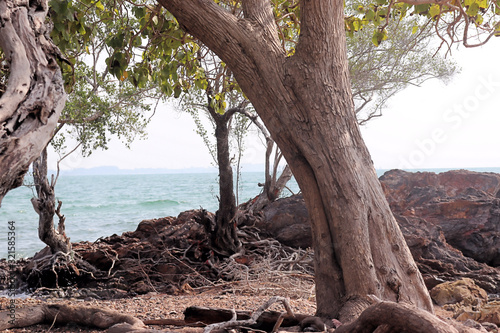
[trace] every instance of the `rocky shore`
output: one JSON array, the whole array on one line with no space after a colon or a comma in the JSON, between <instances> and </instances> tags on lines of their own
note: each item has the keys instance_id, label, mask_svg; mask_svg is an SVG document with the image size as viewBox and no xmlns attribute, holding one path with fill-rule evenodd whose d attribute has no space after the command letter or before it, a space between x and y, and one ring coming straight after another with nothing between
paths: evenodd
<instances>
[{"instance_id":1,"label":"rocky shore","mask_svg":"<svg viewBox=\"0 0 500 333\"><path fill-rule=\"evenodd\" d=\"M241 304L250 294L259 296L244 309L255 307L257 302L272 295L282 295L292 298L301 313L314 313L314 290L310 228L303 198L299 195L279 200L269 205L257 216L241 216L239 227L239 235L246 245L245 253L226 260L218 259L208 248L208 236L199 220L211 214L200 209L184 212L178 216L142 221L135 231L103 238L94 243L86 242L72 244L75 254L80 260L76 265L60 265L57 258L47 261L48 252L42 251L29 260L19 263L14 273L23 286L35 291L36 297L18 303L41 302L57 299L62 302L100 302L109 306L125 304L133 311L151 312L152 316L180 315L185 305L181 300L192 297L193 302L217 306L220 299ZM393 170L383 175L380 179L393 212L441 315L455 318L485 331L497 332L500 320L500 174L480 173L461 170L438 174L423 172L415 173ZM7 289L5 282L11 272L4 261L0 263L0 289ZM146 303L145 299L161 302L163 306ZM6 298L0 298L3 310ZM152 309L162 309L157 313Z\"/></svg>"}]
</instances>

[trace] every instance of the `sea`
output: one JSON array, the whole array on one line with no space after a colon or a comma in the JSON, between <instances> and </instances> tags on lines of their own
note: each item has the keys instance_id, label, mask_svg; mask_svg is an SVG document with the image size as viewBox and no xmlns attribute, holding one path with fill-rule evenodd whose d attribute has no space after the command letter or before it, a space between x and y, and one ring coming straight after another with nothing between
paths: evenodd
<instances>
[{"instance_id":1,"label":"sea","mask_svg":"<svg viewBox=\"0 0 500 333\"><path fill-rule=\"evenodd\" d=\"M66 232L72 242L87 241L94 241L100 238L135 230L142 220L173 216L188 210L203 208L214 213L218 206L218 173L176 173L170 174L69 175L62 175L58 178L55 190L57 200L62 201L61 213L66 217ZM15 257L18 259L32 256L45 247L38 237L38 216L34 210L30 200L34 197L35 189L29 186L23 186L9 192L2 201L0 212L0 258L8 258L8 247L15 246ZM240 204L258 195L262 189L257 185L264 182L264 174L260 172L242 172L238 188L238 200ZM284 192L284 196L300 192L297 183L292 178ZM500 173L500 168L479 168L469 170ZM424 169L411 171L425 171L442 172L450 169ZM7 233L14 228L15 240L9 244L8 237L14 235ZM376 170L379 176L386 170ZM30 181L27 175L25 182L29 185Z\"/></svg>"},{"instance_id":2,"label":"sea","mask_svg":"<svg viewBox=\"0 0 500 333\"><path fill-rule=\"evenodd\" d=\"M62 201L61 212L65 217L66 233L72 242L87 241L94 241L100 238L135 230L142 220L173 216L188 210L202 208L212 212L218 209L218 173L176 173L172 174L77 175L60 175L55 186L56 200ZM38 217L30 201L35 195L35 189L29 185L31 179L27 175L24 182L28 185L11 190L3 199L0 210L0 258L6 258L8 254L8 228L15 229L15 258L31 257L45 246L38 238ZM264 172L243 172L240 176L238 187L238 200L240 204L258 195L263 189L257 185L264 182ZM286 195L300 192L297 183L293 180L288 183L289 190L285 189ZM56 224L59 219L55 216Z\"/></svg>"}]
</instances>

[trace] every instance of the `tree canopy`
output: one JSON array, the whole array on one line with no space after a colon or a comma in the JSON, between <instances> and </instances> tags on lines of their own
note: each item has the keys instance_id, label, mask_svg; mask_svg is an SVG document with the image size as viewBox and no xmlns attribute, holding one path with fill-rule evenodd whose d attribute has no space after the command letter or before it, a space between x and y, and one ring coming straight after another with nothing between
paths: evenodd
<instances>
[{"instance_id":1,"label":"tree canopy","mask_svg":"<svg viewBox=\"0 0 500 333\"><path fill-rule=\"evenodd\" d=\"M213 94L212 102L217 110L224 110L234 99L234 94L242 92L226 66L222 72L217 65L220 59L198 40L185 33L174 17L155 3L146 1L125 2L89 1L74 2L68 1L57 1L53 8L55 13L52 18L55 22L54 39L64 50L70 45L75 45L72 52L88 50L88 45L95 23L88 22L88 12L92 11L99 19L99 23L106 32L104 41L109 53L106 59L107 70L123 82L129 82L140 89L155 83L166 96L179 97L182 92L189 93L199 89L204 95L209 85ZM444 61L440 55L435 56L426 48L434 34L430 23L419 27L419 19L405 20L389 27L390 34L385 36L382 45L373 38L373 30L377 31L376 23L382 24L379 16L368 14L358 22L361 5L356 1L347 2L345 25L348 36L350 67L354 96L361 123L380 113L388 98L410 84L417 85L430 78L448 79L457 70L450 61ZM283 51L290 56L294 54L300 30L300 7L297 1L271 1ZM243 17L242 1L215 1L237 17ZM233 94L226 100L226 93Z\"/></svg>"}]
</instances>

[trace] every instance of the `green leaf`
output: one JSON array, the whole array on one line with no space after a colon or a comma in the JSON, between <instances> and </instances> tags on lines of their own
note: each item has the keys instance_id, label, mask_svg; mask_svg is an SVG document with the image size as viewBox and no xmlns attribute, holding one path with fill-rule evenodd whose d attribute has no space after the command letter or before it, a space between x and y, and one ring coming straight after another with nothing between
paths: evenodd
<instances>
[{"instance_id":1,"label":"green leaf","mask_svg":"<svg viewBox=\"0 0 500 333\"><path fill-rule=\"evenodd\" d=\"M416 5L415 7L415 11L417 14L421 14L425 13L429 10L430 6L430 4L422 4L420 5Z\"/></svg>"},{"instance_id":2,"label":"green leaf","mask_svg":"<svg viewBox=\"0 0 500 333\"><path fill-rule=\"evenodd\" d=\"M469 16L473 17L477 15L479 10L479 5L476 3L472 3L467 9L467 11L466 11Z\"/></svg>"},{"instance_id":3,"label":"green leaf","mask_svg":"<svg viewBox=\"0 0 500 333\"><path fill-rule=\"evenodd\" d=\"M414 34L418 32L419 28L416 24L415 26L413 26L412 30L412 34Z\"/></svg>"},{"instance_id":4,"label":"green leaf","mask_svg":"<svg viewBox=\"0 0 500 333\"><path fill-rule=\"evenodd\" d=\"M375 30L372 38L372 42L375 46L379 46L380 44L383 40L387 40L388 36L387 35L387 31L384 29L383 31L377 30Z\"/></svg>"},{"instance_id":5,"label":"green leaf","mask_svg":"<svg viewBox=\"0 0 500 333\"><path fill-rule=\"evenodd\" d=\"M432 17L434 17L440 14L440 9L439 5L435 4L432 4L429 10L429 15Z\"/></svg>"},{"instance_id":6,"label":"green leaf","mask_svg":"<svg viewBox=\"0 0 500 333\"><path fill-rule=\"evenodd\" d=\"M97 1L96 4L96 8L100 9L98 10L103 10L105 9L101 1Z\"/></svg>"},{"instance_id":7,"label":"green leaf","mask_svg":"<svg viewBox=\"0 0 500 333\"><path fill-rule=\"evenodd\" d=\"M488 1L486 0L476 0L476 2L479 6L481 8L487 8L488 6Z\"/></svg>"},{"instance_id":8,"label":"green leaf","mask_svg":"<svg viewBox=\"0 0 500 333\"><path fill-rule=\"evenodd\" d=\"M370 10L366 12L365 17L366 19L370 21L374 19L375 15L375 12L374 11L370 9Z\"/></svg>"},{"instance_id":9,"label":"green leaf","mask_svg":"<svg viewBox=\"0 0 500 333\"><path fill-rule=\"evenodd\" d=\"M177 85L174 89L174 97L177 98L181 95L182 91L182 89L178 86Z\"/></svg>"},{"instance_id":10,"label":"green leaf","mask_svg":"<svg viewBox=\"0 0 500 333\"><path fill-rule=\"evenodd\" d=\"M132 8L132 11L136 18L140 20L141 19L146 15L146 9L145 7L141 7L137 6Z\"/></svg>"},{"instance_id":11,"label":"green leaf","mask_svg":"<svg viewBox=\"0 0 500 333\"><path fill-rule=\"evenodd\" d=\"M484 19L482 15L480 14L478 14L475 19L476 24L481 25L483 23Z\"/></svg>"}]
</instances>

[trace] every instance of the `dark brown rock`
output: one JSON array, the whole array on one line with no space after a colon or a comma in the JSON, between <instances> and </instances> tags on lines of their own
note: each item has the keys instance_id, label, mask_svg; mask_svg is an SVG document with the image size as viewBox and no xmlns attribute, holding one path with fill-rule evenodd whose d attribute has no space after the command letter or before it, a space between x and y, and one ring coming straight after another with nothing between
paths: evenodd
<instances>
[{"instance_id":1,"label":"dark brown rock","mask_svg":"<svg viewBox=\"0 0 500 333\"><path fill-rule=\"evenodd\" d=\"M399 170L391 170L383 175L380 179L394 215L411 216L421 218L432 224L440 226L447 242L467 256L491 266L500 266L500 175L493 173L481 173L463 170L443 172L438 174L426 172L411 173Z\"/></svg>"},{"instance_id":2,"label":"dark brown rock","mask_svg":"<svg viewBox=\"0 0 500 333\"><path fill-rule=\"evenodd\" d=\"M262 231L264 236L268 236L274 238L285 245L300 248L304 248L311 247L312 242L311 227L309 221L308 213L304 203L302 195L297 195L284 199L278 200L266 206L263 212L263 219L255 221L255 226Z\"/></svg>"}]
</instances>

